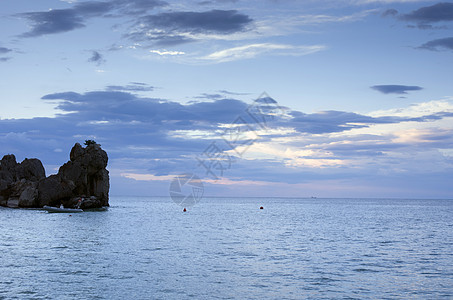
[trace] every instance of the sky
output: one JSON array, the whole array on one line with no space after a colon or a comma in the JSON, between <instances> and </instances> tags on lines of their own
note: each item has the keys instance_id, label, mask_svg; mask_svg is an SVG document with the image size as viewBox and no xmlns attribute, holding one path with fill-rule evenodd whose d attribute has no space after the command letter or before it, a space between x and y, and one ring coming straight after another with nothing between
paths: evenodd
<instances>
[{"instance_id":1,"label":"sky","mask_svg":"<svg viewBox=\"0 0 453 300\"><path fill-rule=\"evenodd\" d=\"M69 151L75 143L94 138L108 153L112 195L167 196L172 180L183 174L193 174L202 180L205 196L223 196L421 198L453 198L453 1L383 0L248 0L167 1L161 0L112 0L108 1L56 0L0 0L0 155L14 153L18 161L33 157L41 159L48 175L58 172L58 167L69 159Z\"/></svg>"}]
</instances>

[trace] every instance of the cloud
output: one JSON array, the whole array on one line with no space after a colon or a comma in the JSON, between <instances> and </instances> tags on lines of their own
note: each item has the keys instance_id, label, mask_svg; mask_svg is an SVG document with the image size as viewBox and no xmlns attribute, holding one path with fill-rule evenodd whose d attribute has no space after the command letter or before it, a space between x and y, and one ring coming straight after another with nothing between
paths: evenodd
<instances>
[{"instance_id":1,"label":"cloud","mask_svg":"<svg viewBox=\"0 0 453 300\"><path fill-rule=\"evenodd\" d=\"M398 15L398 11L395 9L388 9L384 11L381 15L383 17L391 16L395 16Z\"/></svg>"},{"instance_id":2,"label":"cloud","mask_svg":"<svg viewBox=\"0 0 453 300\"><path fill-rule=\"evenodd\" d=\"M405 21L413 22L417 23L417 27L420 29L427 29L446 28L444 27L436 27L432 26L432 23L445 22L453 21L453 3L445 2L441 2L431 6L423 7L413 11L408 14L401 15L400 18Z\"/></svg>"},{"instance_id":3,"label":"cloud","mask_svg":"<svg viewBox=\"0 0 453 300\"><path fill-rule=\"evenodd\" d=\"M426 23L431 23L445 21L453 21L453 3L442 2L431 6L421 8L411 12L411 13L403 15L402 17L404 20L411 21Z\"/></svg>"},{"instance_id":4,"label":"cloud","mask_svg":"<svg viewBox=\"0 0 453 300\"><path fill-rule=\"evenodd\" d=\"M163 123L167 124L166 130L176 129L180 129L181 123L184 128L189 125L196 129L214 128L218 122L229 122L235 118L239 113L245 111L246 104L238 100L222 98L214 102L198 102L187 105L183 105L176 102L167 101L162 99L147 98L143 98L128 92L135 91L151 90L153 88L140 83L136 83L125 86L108 86L106 91L95 91L82 94L71 92L58 93L46 95L41 99L46 100L55 100L58 104L57 108L67 113L72 113L71 116L76 117L81 117L90 121L107 121L118 120L130 122L154 122L159 124Z\"/></svg>"},{"instance_id":5,"label":"cloud","mask_svg":"<svg viewBox=\"0 0 453 300\"><path fill-rule=\"evenodd\" d=\"M359 4L359 5L375 3L403 3L422 2L426 2L426 0L352 0L351 2L354 4Z\"/></svg>"},{"instance_id":6,"label":"cloud","mask_svg":"<svg viewBox=\"0 0 453 300\"><path fill-rule=\"evenodd\" d=\"M129 84L124 86L112 85L107 86L106 89L108 91L129 91L136 92L149 91L153 91L154 89L154 87L149 85L145 83L136 82L132 82Z\"/></svg>"},{"instance_id":7,"label":"cloud","mask_svg":"<svg viewBox=\"0 0 453 300\"><path fill-rule=\"evenodd\" d=\"M40 157L46 165L60 165L67 160L67 153L76 140L95 139L109 152L109 167L113 180L126 176L131 180L169 180L171 174L179 174L187 171L194 172L207 179L206 183L217 185L227 182L234 186L240 182L282 182L293 184L317 180L321 183L330 180L364 180L369 183L390 175L401 174L405 176L420 173L427 177L433 172L443 172L453 166L453 161L448 151L453 148L453 129L450 124L453 117L453 105L447 100L419 104L415 106L367 115L341 111L327 111L308 114L286 108L279 116L265 106L279 105L269 96L253 104L269 120L267 129L261 128L247 113L250 107L246 102L218 95L205 94L211 101L182 104L162 99L143 97L134 94L135 90L148 89L148 84L133 82L126 85L109 86L104 91L52 93L44 96L43 101L55 103L61 112L52 118L16 119L0 120L0 142L5 153L15 153L19 160L28 157ZM209 147L214 141L222 153L234 156L231 165L219 182L213 181L197 159L206 156ZM256 137L241 158L223 139L222 134L230 127L239 115L244 123L235 123L236 128L248 127L256 133Z\"/></svg>"},{"instance_id":8,"label":"cloud","mask_svg":"<svg viewBox=\"0 0 453 300\"><path fill-rule=\"evenodd\" d=\"M278 125L282 126L286 123L295 129L300 133L307 133L316 134L340 132L348 131L348 130L360 128L366 128L373 124L392 124L399 123L409 119L389 117L372 117L349 112L335 111L324 111L310 114L306 114L296 111L291 111L290 115L292 119L284 121Z\"/></svg>"},{"instance_id":9,"label":"cloud","mask_svg":"<svg viewBox=\"0 0 453 300\"><path fill-rule=\"evenodd\" d=\"M243 95L249 95L249 93L241 93L235 92L224 90L220 90L217 92L222 93L228 95L234 95L238 96Z\"/></svg>"},{"instance_id":10,"label":"cloud","mask_svg":"<svg viewBox=\"0 0 453 300\"><path fill-rule=\"evenodd\" d=\"M0 54L3 54L8 53L12 51L13 50L8 48L2 47L0 47Z\"/></svg>"},{"instance_id":11,"label":"cloud","mask_svg":"<svg viewBox=\"0 0 453 300\"><path fill-rule=\"evenodd\" d=\"M97 64L98 65L100 65L105 62L105 60L101 54L97 51L91 51L92 55L91 56L88 60L89 62L93 62Z\"/></svg>"},{"instance_id":12,"label":"cloud","mask_svg":"<svg viewBox=\"0 0 453 300\"><path fill-rule=\"evenodd\" d=\"M50 94L43 97L44 101L57 101L57 108L66 113L58 119L75 119L77 123L85 125L94 124L112 128L119 125L125 125L140 128L146 124L151 128L159 129L155 132L165 133L167 138L175 132L199 132L193 136L212 136L211 132L225 131L225 124L231 124L240 116L242 121L236 125L244 124L251 125L258 133L260 129L256 119L252 119L247 112L249 108L245 102L217 95L205 94L211 101L205 102L192 102L186 105L161 99L147 98L140 97L129 92L152 90L152 87L142 83L132 83L125 86L108 86L106 91L95 91L82 94L70 92ZM259 112L268 121L268 125L277 128L293 128L292 132L316 134L343 132L355 129L368 127L374 124L394 124L402 122L423 122L437 120L451 116L451 114L422 114L415 117L368 116L349 112L335 111L326 111L308 114L297 111L290 110L285 113L283 109L275 110L279 106L273 99L268 97L266 101L255 101L253 112ZM188 140L194 137L187 136ZM281 115L276 115L279 111Z\"/></svg>"},{"instance_id":13,"label":"cloud","mask_svg":"<svg viewBox=\"0 0 453 300\"><path fill-rule=\"evenodd\" d=\"M332 23L350 23L362 20L371 14L375 14L378 10L374 9L364 10L356 13L335 15L323 14L297 14L297 10L287 14L271 14L268 16L263 16L253 22L253 27L250 31L234 35L235 40L244 40L261 39L264 37L269 37L286 36L294 34L305 34L308 32L317 33L322 25Z\"/></svg>"},{"instance_id":14,"label":"cloud","mask_svg":"<svg viewBox=\"0 0 453 300\"><path fill-rule=\"evenodd\" d=\"M125 36L135 41L149 41L159 45L175 45L194 41L198 39L197 35L208 34L214 34L225 35L245 31L252 21L250 17L235 10L213 10L202 12L169 12L145 16L140 18L133 27L130 33Z\"/></svg>"},{"instance_id":15,"label":"cloud","mask_svg":"<svg viewBox=\"0 0 453 300\"><path fill-rule=\"evenodd\" d=\"M183 55L186 53L181 51L177 51L159 50L149 50L150 53L156 54L162 56L166 56L170 55L171 56L179 55Z\"/></svg>"},{"instance_id":16,"label":"cloud","mask_svg":"<svg viewBox=\"0 0 453 300\"><path fill-rule=\"evenodd\" d=\"M0 57L0 62L5 62L11 60L9 59L13 59L10 57Z\"/></svg>"},{"instance_id":17,"label":"cloud","mask_svg":"<svg viewBox=\"0 0 453 300\"><path fill-rule=\"evenodd\" d=\"M251 94L247 93L243 93L233 92L225 90L224 90L215 91L218 93L203 93L198 96L197 96L194 98L200 99L204 99L217 100L227 98L233 96L237 96L235 97L249 95Z\"/></svg>"},{"instance_id":18,"label":"cloud","mask_svg":"<svg viewBox=\"0 0 453 300\"><path fill-rule=\"evenodd\" d=\"M142 15L149 11L159 7L164 7L168 5L167 1L153 0L116 0L112 2L116 5L115 6L119 8L122 13L132 15Z\"/></svg>"},{"instance_id":19,"label":"cloud","mask_svg":"<svg viewBox=\"0 0 453 300\"><path fill-rule=\"evenodd\" d=\"M435 51L447 49L445 50L453 50L453 37L449 37L447 38L443 38L430 41L420 46L419 49L423 49Z\"/></svg>"},{"instance_id":20,"label":"cloud","mask_svg":"<svg viewBox=\"0 0 453 300\"><path fill-rule=\"evenodd\" d=\"M423 88L419 86L415 86L395 85L376 85L371 87L373 89L385 94L407 94L408 91L415 91L422 90Z\"/></svg>"},{"instance_id":21,"label":"cloud","mask_svg":"<svg viewBox=\"0 0 453 300\"><path fill-rule=\"evenodd\" d=\"M90 18L109 16L116 11L120 11L123 13L138 13L143 14L147 11L156 7L166 5L166 2L160 1L133 0L129 1L123 0L116 0L108 2L95 1L79 2L75 3L72 8L62 9L52 9L48 11L40 12L35 12L21 13L16 15L27 20L31 25L31 31L21 34L21 37L36 37L49 34L54 34L66 32L85 27L86 20Z\"/></svg>"},{"instance_id":22,"label":"cloud","mask_svg":"<svg viewBox=\"0 0 453 300\"><path fill-rule=\"evenodd\" d=\"M71 31L80 28L85 27L84 23L85 19L98 16L101 16L107 13L112 9L112 4L105 2L94 2L84 2L75 4L73 8L67 9L54 9L44 12L33 12L18 14L18 16L25 18L32 24L32 29L28 32L22 34L22 37L35 37L48 34L52 34Z\"/></svg>"},{"instance_id":23,"label":"cloud","mask_svg":"<svg viewBox=\"0 0 453 300\"><path fill-rule=\"evenodd\" d=\"M205 99L216 100L224 98L223 95L219 94L212 94L206 93L202 93L202 94L196 97L196 98L201 99Z\"/></svg>"},{"instance_id":24,"label":"cloud","mask_svg":"<svg viewBox=\"0 0 453 300\"><path fill-rule=\"evenodd\" d=\"M237 0L212 0L208 1L201 1L197 3L200 5L205 5L218 4L231 3L235 3L239 1Z\"/></svg>"},{"instance_id":25,"label":"cloud","mask_svg":"<svg viewBox=\"0 0 453 300\"><path fill-rule=\"evenodd\" d=\"M239 13L235 10L210 10L212 11L200 12L178 12L164 13L146 17L141 20L148 26L154 26L158 28L163 28L177 31L197 33L202 32L231 33L244 30L246 25L247 25L253 20L246 15Z\"/></svg>"},{"instance_id":26,"label":"cloud","mask_svg":"<svg viewBox=\"0 0 453 300\"><path fill-rule=\"evenodd\" d=\"M280 55L290 55L297 56L306 55L318 52L323 50L327 47L321 45L305 46L297 46L282 44L263 43L259 44L251 44L232 48L226 49L209 54L201 59L218 62L225 62L238 60L243 59L248 59L253 58L259 55L265 54Z\"/></svg>"},{"instance_id":27,"label":"cloud","mask_svg":"<svg viewBox=\"0 0 453 300\"><path fill-rule=\"evenodd\" d=\"M26 18L29 22L33 23L32 30L26 33L22 34L22 37L34 37L43 35L50 34L65 32L80 28L85 26L81 17L76 15L72 10L51 10L53 11L45 12L27 13L20 15Z\"/></svg>"}]
</instances>

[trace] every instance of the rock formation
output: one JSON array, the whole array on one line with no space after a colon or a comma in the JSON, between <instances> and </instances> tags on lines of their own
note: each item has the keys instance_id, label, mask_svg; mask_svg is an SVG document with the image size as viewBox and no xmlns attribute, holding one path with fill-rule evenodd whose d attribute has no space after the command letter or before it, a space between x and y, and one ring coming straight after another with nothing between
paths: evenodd
<instances>
[{"instance_id":1,"label":"rock formation","mask_svg":"<svg viewBox=\"0 0 453 300\"><path fill-rule=\"evenodd\" d=\"M106 168L108 161L107 153L97 143L89 143L85 149L77 142L70 152L70 161L61 166L57 174L46 177L44 167L39 159L26 159L18 164L14 155L5 155L0 162L0 206L17 207L40 208L45 205L56 206L62 204L66 207L75 207L82 197L81 208L97 208L109 205L109 174Z\"/></svg>"}]
</instances>

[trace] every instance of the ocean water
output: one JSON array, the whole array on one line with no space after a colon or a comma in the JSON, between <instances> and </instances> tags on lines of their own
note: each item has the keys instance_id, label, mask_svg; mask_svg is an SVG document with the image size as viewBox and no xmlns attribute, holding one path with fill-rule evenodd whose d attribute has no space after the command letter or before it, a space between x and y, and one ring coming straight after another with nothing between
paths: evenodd
<instances>
[{"instance_id":1,"label":"ocean water","mask_svg":"<svg viewBox=\"0 0 453 300\"><path fill-rule=\"evenodd\" d=\"M206 198L185 212L168 198L113 197L108 211L73 214L51 214L38 210L23 210L0 208L0 299L449 299L453 299L453 200L331 199L239 198Z\"/></svg>"}]
</instances>

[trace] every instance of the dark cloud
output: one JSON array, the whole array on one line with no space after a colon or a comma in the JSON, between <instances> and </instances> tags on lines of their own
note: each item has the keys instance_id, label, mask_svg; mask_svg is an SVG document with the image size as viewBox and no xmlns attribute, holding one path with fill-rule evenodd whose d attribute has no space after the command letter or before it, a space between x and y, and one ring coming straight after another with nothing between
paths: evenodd
<instances>
[{"instance_id":1,"label":"dark cloud","mask_svg":"<svg viewBox=\"0 0 453 300\"><path fill-rule=\"evenodd\" d=\"M242 93L232 92L224 90L215 91L218 93L204 93L194 98L201 99L206 99L215 100L224 99L233 96L239 96L250 95L247 93Z\"/></svg>"},{"instance_id":2,"label":"dark cloud","mask_svg":"<svg viewBox=\"0 0 453 300\"><path fill-rule=\"evenodd\" d=\"M193 41L193 39L185 37L185 34L220 34L225 35L246 30L247 26L253 21L250 17L244 14L239 13L235 10L213 10L204 12L172 12L146 16L139 19L136 23L131 33L126 36L136 41L142 41L144 40L151 41L157 44L166 45L174 45Z\"/></svg>"},{"instance_id":3,"label":"dark cloud","mask_svg":"<svg viewBox=\"0 0 453 300\"><path fill-rule=\"evenodd\" d=\"M239 1L237 0L211 0L207 1L201 1L197 3L200 5L207 5L218 4L231 3L235 3Z\"/></svg>"},{"instance_id":4,"label":"dark cloud","mask_svg":"<svg viewBox=\"0 0 453 300\"><path fill-rule=\"evenodd\" d=\"M11 57L0 57L0 62L5 62L11 59Z\"/></svg>"},{"instance_id":5,"label":"dark cloud","mask_svg":"<svg viewBox=\"0 0 453 300\"><path fill-rule=\"evenodd\" d=\"M236 95L234 96L243 95L251 95L248 93L243 93L233 92L225 90L220 90L217 92L222 93L228 95Z\"/></svg>"},{"instance_id":6,"label":"dark cloud","mask_svg":"<svg viewBox=\"0 0 453 300\"><path fill-rule=\"evenodd\" d=\"M109 166L112 182L112 193L130 191L131 187L146 187L145 195L154 183L148 181L138 186L137 181L120 179L120 173L147 173L157 175L179 174L185 172L195 173L201 177L208 177L205 169L201 167L198 160L214 140L223 150L229 150L218 136L224 128L220 124L230 124L239 116L243 116L250 106L243 101L221 98L206 102L198 102L185 105L163 99L145 98L133 94L129 87L148 87L146 83L132 82L124 86L110 86L112 90L82 93L70 92L49 94L42 98L46 101L56 102L65 113L52 118L14 119L0 120L0 150L3 154L14 153L19 161L27 157L39 157L50 172L57 172L49 167L58 166L67 161L69 150L75 142L82 142L86 139L96 139L109 154ZM309 114L289 110L285 116L275 116L270 127L276 129L275 137L287 137L281 146L290 149L309 149L315 151L317 156L297 154L303 160L338 160L346 164L340 166L311 168L303 163L290 168L292 159L285 158L267 159L240 159L236 157L231 168L225 171L225 176L233 180L257 180L301 184L316 180L341 180L342 186L346 179L361 180L369 183L395 174L394 169L405 170L403 177L412 176L413 170L422 173L424 180L437 171L436 164L445 164L449 158L440 156L439 161L435 161L431 155L419 165L418 156L430 151L437 153L441 149L453 149L453 134L451 129L420 131L422 150L419 142L413 142L392 134L334 135L317 136L317 133L339 132L375 124L386 124L410 121L423 122L453 117L453 113L443 112L416 118L381 117L377 118L349 112L331 111ZM264 96L256 105L269 105L276 104L272 98ZM281 127L297 129L297 133L277 133ZM451 178L451 170L439 177L448 183L444 178ZM162 182L164 194L168 188L168 182ZM259 141L267 141L268 136L262 136ZM212 135L203 135L209 131ZM377 183L380 189L384 185ZM291 135L298 137L291 140Z\"/></svg>"},{"instance_id":7,"label":"dark cloud","mask_svg":"<svg viewBox=\"0 0 453 300\"><path fill-rule=\"evenodd\" d=\"M293 111L289 114L292 116L292 120L286 120L278 125L284 126L285 123L295 128L298 132L305 133L319 134L326 133L341 132L357 128L362 128L370 126L372 124L388 124L401 122L404 119L391 117L383 117L375 118L354 113L338 111L326 111L310 114L306 114L297 111Z\"/></svg>"},{"instance_id":8,"label":"dark cloud","mask_svg":"<svg viewBox=\"0 0 453 300\"><path fill-rule=\"evenodd\" d=\"M356 128L366 127L372 124L387 124L405 121L412 121L423 122L448 117L444 115L435 115L409 119L405 118L383 117L375 118L354 113L338 111L327 111L311 114L307 114L297 111L289 111L286 117L283 117L283 112L274 99L266 97L254 102L253 106L248 105L243 101L218 97L207 94L211 100L207 102L194 102L184 105L174 102L151 98L142 98L127 91L139 91L144 85L136 84L123 86L107 86L108 91L97 91L81 94L73 92L50 94L43 97L44 100L57 100L59 109L70 114L61 116L61 118L80 118L79 122L83 120L109 122L113 120L124 122L137 122L141 124L151 124L162 126L159 131L179 130L184 129L217 131L220 124L230 124L240 116L243 122L258 128L257 119L253 119L248 113L252 111L260 113L269 122L276 126L291 127L302 133L317 133L340 132ZM254 106L255 110L249 110Z\"/></svg>"},{"instance_id":9,"label":"dark cloud","mask_svg":"<svg viewBox=\"0 0 453 300\"><path fill-rule=\"evenodd\" d=\"M439 113L432 114L430 115L426 115L421 117L413 118L409 119L412 121L421 122L426 122L438 120L449 117L453 117L453 113L445 112L441 112Z\"/></svg>"},{"instance_id":10,"label":"dark cloud","mask_svg":"<svg viewBox=\"0 0 453 300\"><path fill-rule=\"evenodd\" d=\"M80 2L76 3L72 9L74 13L83 17L91 17L102 16L104 15L110 11L115 7L115 1L111 2L86 1L88 2Z\"/></svg>"},{"instance_id":11,"label":"dark cloud","mask_svg":"<svg viewBox=\"0 0 453 300\"><path fill-rule=\"evenodd\" d=\"M401 18L405 20L423 23L432 23L444 21L453 21L453 3L443 2L427 7L423 7L408 14L403 15Z\"/></svg>"},{"instance_id":12,"label":"dark cloud","mask_svg":"<svg viewBox=\"0 0 453 300\"><path fill-rule=\"evenodd\" d=\"M0 54L4 54L12 51L13 50L8 48L2 47L0 47Z\"/></svg>"},{"instance_id":13,"label":"dark cloud","mask_svg":"<svg viewBox=\"0 0 453 300\"><path fill-rule=\"evenodd\" d=\"M216 100L224 98L225 97L221 94L216 94L202 93L201 95L196 97L196 98L203 99L207 99Z\"/></svg>"},{"instance_id":14,"label":"dark cloud","mask_svg":"<svg viewBox=\"0 0 453 300\"><path fill-rule=\"evenodd\" d=\"M427 7L423 7L408 14L401 15L399 19L410 22L414 22L418 25L415 26L411 25L408 27L423 29L445 29L448 27L442 26L433 26L432 23L444 22L453 21L453 3L443 2Z\"/></svg>"},{"instance_id":15,"label":"dark cloud","mask_svg":"<svg viewBox=\"0 0 453 300\"><path fill-rule=\"evenodd\" d=\"M22 13L15 15L27 20L31 27L30 31L23 33L20 37L36 37L44 35L62 33L85 27L88 19L97 17L134 16L135 23L125 37L137 42L146 41L158 46L169 46L178 45L195 41L193 35L202 34L211 34L226 35L246 30L248 25L253 21L250 17L235 10L214 10L202 12L193 12L189 11L183 12L172 11L153 15L147 14L150 10L168 5L167 2L156 0L115 0L106 2L98 1L77 2L72 7L65 9L55 9L47 11ZM101 60L95 60L98 64Z\"/></svg>"},{"instance_id":16,"label":"dark cloud","mask_svg":"<svg viewBox=\"0 0 453 300\"><path fill-rule=\"evenodd\" d=\"M388 9L382 13L381 16L384 17L393 16L393 17L397 15L398 15L398 11L395 9Z\"/></svg>"},{"instance_id":17,"label":"dark cloud","mask_svg":"<svg viewBox=\"0 0 453 300\"><path fill-rule=\"evenodd\" d=\"M443 49L449 50L453 50L453 37L448 37L450 38L445 38L433 40L428 42L424 44L419 47L421 49L425 49L434 51L441 50L445 50Z\"/></svg>"},{"instance_id":18,"label":"dark cloud","mask_svg":"<svg viewBox=\"0 0 453 300\"><path fill-rule=\"evenodd\" d=\"M260 128L254 119L247 117L250 105L241 100L213 97L211 101L190 103L185 105L163 99L140 97L132 92L152 88L148 85L137 81L124 86L109 86L106 91L95 91L84 93L69 92L49 94L41 98L56 104L64 113L51 118L18 119L0 120L0 144L4 153L14 153L22 159L26 157L42 157L45 164L59 164L67 160L67 151L55 152L56 149L66 149L78 141L94 139L103 145L108 151L112 161L122 161L129 168L151 168L153 173L163 175L184 170L189 165L198 162L194 157L201 154L212 141L222 143L220 136L225 129L225 124L232 124L239 116L253 131ZM356 128L362 128L377 124L390 124L408 121L425 122L453 116L453 113L441 113L414 118L382 117L376 118L349 112L331 111L308 114L301 112L288 110L285 115L276 115L268 106L277 105L272 98L266 97L254 103L268 120L270 128L291 128L297 132L279 134L278 132L260 137L260 141L266 141L273 137L296 135L303 133L317 134L347 131ZM376 148L360 144L354 150L357 155L378 156L393 145L385 145L384 141ZM431 138L433 143L445 143L443 134ZM340 153L349 151L344 145L331 150ZM130 167L133 160L136 164ZM137 166L139 159L143 161Z\"/></svg>"},{"instance_id":19,"label":"dark cloud","mask_svg":"<svg viewBox=\"0 0 453 300\"><path fill-rule=\"evenodd\" d=\"M385 94L407 94L408 91L416 91L421 90L424 88L417 86L416 86L396 85L377 85L370 87L373 89Z\"/></svg>"},{"instance_id":20,"label":"dark cloud","mask_svg":"<svg viewBox=\"0 0 453 300\"><path fill-rule=\"evenodd\" d=\"M156 7L166 5L166 2L160 1L133 0L129 1L123 0L116 0L107 2L91 1L76 3L72 8L64 9L54 9L42 12L31 12L18 14L17 16L24 18L32 25L31 30L21 35L23 37L35 37L43 35L66 32L85 27L86 20L90 18L97 17L110 16L116 12L127 13L143 14L147 11Z\"/></svg>"},{"instance_id":21,"label":"dark cloud","mask_svg":"<svg viewBox=\"0 0 453 300\"><path fill-rule=\"evenodd\" d=\"M246 105L242 101L231 99L223 99L213 102L199 102L188 105L183 105L176 102L166 101L162 99L146 98L142 98L128 92L124 92L124 88L134 89L135 92L140 86L135 85L130 87L112 86L107 87L108 91L95 91L82 94L70 92L50 94L43 97L44 100L58 100L58 108L66 112L71 112L76 115L82 113L83 118L88 118L91 120L108 120L112 118L116 120L148 122L173 124L177 127L182 123L194 126L193 128L212 128L215 124L223 122L230 122L241 112L245 111Z\"/></svg>"},{"instance_id":22,"label":"dark cloud","mask_svg":"<svg viewBox=\"0 0 453 300\"><path fill-rule=\"evenodd\" d=\"M244 30L246 25L248 25L252 20L246 15L238 13L236 10L213 10L205 12L178 12L164 13L152 16L148 16L141 19L142 22L150 28L163 28L171 31L175 31L195 33L232 33Z\"/></svg>"},{"instance_id":23,"label":"dark cloud","mask_svg":"<svg viewBox=\"0 0 453 300\"><path fill-rule=\"evenodd\" d=\"M72 9L61 9L45 12L39 12L25 13L20 15L27 19L32 25L32 30L28 32L21 35L23 37L34 37L48 34L52 34L70 31L75 29L84 27L83 18L75 13Z\"/></svg>"},{"instance_id":24,"label":"dark cloud","mask_svg":"<svg viewBox=\"0 0 453 300\"><path fill-rule=\"evenodd\" d=\"M105 60L101 54L97 51L91 51L91 56L88 60L89 62L93 62L97 64L98 65L100 65L105 62Z\"/></svg>"},{"instance_id":25,"label":"dark cloud","mask_svg":"<svg viewBox=\"0 0 453 300\"><path fill-rule=\"evenodd\" d=\"M32 25L32 29L28 32L21 35L24 37L34 37L48 34L52 34L70 31L80 28L85 27L84 21L89 18L103 16L112 10L114 6L112 3L104 2L89 1L75 4L73 8L65 9L55 9L43 12L36 12L24 13L17 15L28 20Z\"/></svg>"},{"instance_id":26,"label":"dark cloud","mask_svg":"<svg viewBox=\"0 0 453 300\"><path fill-rule=\"evenodd\" d=\"M108 91L133 91L137 92L146 91L153 91L154 89L154 87L149 85L145 83L136 82L132 82L129 84L124 86L114 85L107 86L106 89Z\"/></svg>"}]
</instances>

